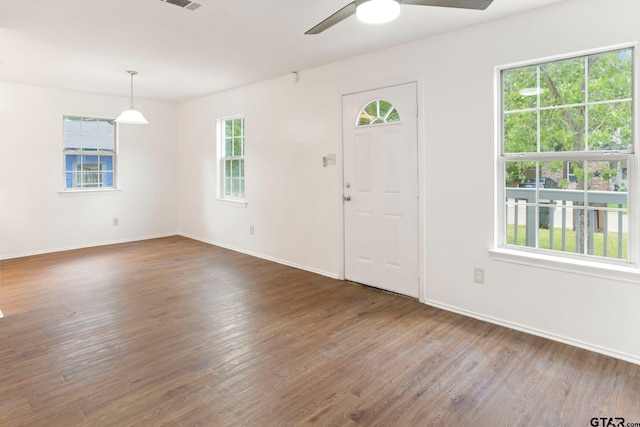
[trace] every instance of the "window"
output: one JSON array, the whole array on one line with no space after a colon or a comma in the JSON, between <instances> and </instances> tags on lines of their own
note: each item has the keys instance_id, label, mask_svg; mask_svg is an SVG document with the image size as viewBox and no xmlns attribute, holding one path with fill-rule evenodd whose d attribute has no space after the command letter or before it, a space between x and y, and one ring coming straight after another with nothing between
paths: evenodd
<instances>
[{"instance_id":1,"label":"window","mask_svg":"<svg viewBox=\"0 0 640 427\"><path fill-rule=\"evenodd\" d=\"M219 190L220 198L242 201L245 195L245 147L244 118L242 117L219 119L219 131L220 135L219 144L219 171L220 169L219 181L220 185Z\"/></svg>"},{"instance_id":2,"label":"window","mask_svg":"<svg viewBox=\"0 0 640 427\"><path fill-rule=\"evenodd\" d=\"M356 126L366 126L385 123L396 122L401 121L397 111L394 106L388 102L383 100L376 100L367 104L360 112L358 116L358 120Z\"/></svg>"},{"instance_id":3,"label":"window","mask_svg":"<svg viewBox=\"0 0 640 427\"><path fill-rule=\"evenodd\" d=\"M631 238L633 211L631 203L637 189L627 175L634 176L636 161L634 136L633 47L500 70L500 113L501 135L498 153L499 225L498 246L525 251L541 252L567 258L578 258L598 261L634 263L631 249L636 239Z\"/></svg>"},{"instance_id":4,"label":"window","mask_svg":"<svg viewBox=\"0 0 640 427\"><path fill-rule=\"evenodd\" d=\"M65 190L83 189L114 188L115 184L115 161L116 149L114 120L109 119L69 116L63 116L63 144L65 179Z\"/></svg>"}]
</instances>

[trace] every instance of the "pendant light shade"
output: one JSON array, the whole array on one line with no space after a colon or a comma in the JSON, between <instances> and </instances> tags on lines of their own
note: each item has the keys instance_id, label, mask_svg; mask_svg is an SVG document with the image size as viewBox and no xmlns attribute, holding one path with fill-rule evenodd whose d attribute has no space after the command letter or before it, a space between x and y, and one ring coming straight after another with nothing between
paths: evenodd
<instances>
[{"instance_id":1,"label":"pendant light shade","mask_svg":"<svg viewBox=\"0 0 640 427\"><path fill-rule=\"evenodd\" d=\"M131 89L130 108L122 112L119 116L115 121L118 123L133 124L147 124L149 123L139 111L134 108L133 95L133 76L139 73L135 71L126 71L130 74L131 80Z\"/></svg>"},{"instance_id":2,"label":"pendant light shade","mask_svg":"<svg viewBox=\"0 0 640 427\"><path fill-rule=\"evenodd\" d=\"M134 124L148 124L148 121L144 117L137 109L131 108L123 111L115 121L119 123Z\"/></svg>"},{"instance_id":3,"label":"pendant light shade","mask_svg":"<svg viewBox=\"0 0 640 427\"><path fill-rule=\"evenodd\" d=\"M384 23L389 22L397 18L400 13L400 3L396 0L365 0L357 3L356 12L357 18L361 21L367 23Z\"/></svg>"}]
</instances>

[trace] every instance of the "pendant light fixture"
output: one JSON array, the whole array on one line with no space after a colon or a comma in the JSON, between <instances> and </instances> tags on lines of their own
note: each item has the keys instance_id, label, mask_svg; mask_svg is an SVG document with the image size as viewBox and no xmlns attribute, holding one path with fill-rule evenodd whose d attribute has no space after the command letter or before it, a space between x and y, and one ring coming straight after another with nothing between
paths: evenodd
<instances>
[{"instance_id":1,"label":"pendant light fixture","mask_svg":"<svg viewBox=\"0 0 640 427\"><path fill-rule=\"evenodd\" d=\"M149 123L139 111L134 108L133 95L133 79L134 75L138 74L137 71L126 71L130 74L131 80L131 89L130 108L122 112L119 117L115 120L117 123L136 124L147 124Z\"/></svg>"},{"instance_id":2,"label":"pendant light fixture","mask_svg":"<svg viewBox=\"0 0 640 427\"><path fill-rule=\"evenodd\" d=\"M363 22L376 24L389 22L397 18L400 13L400 3L396 0L356 0L356 14L358 19Z\"/></svg>"}]
</instances>

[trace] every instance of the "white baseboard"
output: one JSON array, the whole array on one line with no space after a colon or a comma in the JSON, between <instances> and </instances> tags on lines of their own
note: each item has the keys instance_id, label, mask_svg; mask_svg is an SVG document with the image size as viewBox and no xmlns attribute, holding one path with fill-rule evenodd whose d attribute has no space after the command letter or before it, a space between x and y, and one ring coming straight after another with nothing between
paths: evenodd
<instances>
[{"instance_id":1,"label":"white baseboard","mask_svg":"<svg viewBox=\"0 0 640 427\"><path fill-rule=\"evenodd\" d=\"M178 235L191 239L237 252L263 259L274 262L291 267L300 269L335 279L341 279L340 275L335 273L325 271L304 265L295 263L255 252L223 244L219 242L209 240L183 233L179 233Z\"/></svg>"},{"instance_id":2,"label":"white baseboard","mask_svg":"<svg viewBox=\"0 0 640 427\"><path fill-rule=\"evenodd\" d=\"M636 356L581 341L518 324L478 313L435 301L426 299L421 302L428 305L448 311L491 323L537 336L566 344L622 360L639 365L640 365L640 359Z\"/></svg>"},{"instance_id":3,"label":"white baseboard","mask_svg":"<svg viewBox=\"0 0 640 427\"><path fill-rule=\"evenodd\" d=\"M0 260L5 260L30 256L41 255L45 254L79 249L102 246L125 243L173 236L179 235L177 232L162 234L145 236L141 236L130 238L117 240L100 242L82 245L74 245L35 251L30 251L0 256Z\"/></svg>"}]
</instances>

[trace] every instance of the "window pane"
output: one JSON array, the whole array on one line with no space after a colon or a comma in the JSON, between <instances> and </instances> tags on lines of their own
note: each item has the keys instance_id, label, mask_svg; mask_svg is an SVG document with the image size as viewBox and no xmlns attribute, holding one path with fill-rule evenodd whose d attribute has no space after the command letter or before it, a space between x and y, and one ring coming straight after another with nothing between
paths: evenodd
<instances>
[{"instance_id":1,"label":"window pane","mask_svg":"<svg viewBox=\"0 0 640 427\"><path fill-rule=\"evenodd\" d=\"M81 118L77 117L65 116L63 122L63 130L65 134L76 133L81 133Z\"/></svg>"},{"instance_id":2,"label":"window pane","mask_svg":"<svg viewBox=\"0 0 640 427\"><path fill-rule=\"evenodd\" d=\"M520 112L518 113L510 113L504 115L504 153L537 152L537 112Z\"/></svg>"},{"instance_id":3,"label":"window pane","mask_svg":"<svg viewBox=\"0 0 640 427\"><path fill-rule=\"evenodd\" d=\"M627 102L619 102L607 104L598 104L589 106L589 150L593 151L622 150L631 149L633 133L632 128L632 104L630 100Z\"/></svg>"},{"instance_id":4,"label":"window pane","mask_svg":"<svg viewBox=\"0 0 640 427\"><path fill-rule=\"evenodd\" d=\"M503 85L503 107L504 111L511 111L532 108L536 107L538 90L537 81L537 66L529 66L502 71Z\"/></svg>"},{"instance_id":5,"label":"window pane","mask_svg":"<svg viewBox=\"0 0 640 427\"><path fill-rule=\"evenodd\" d=\"M392 106L389 102L382 100L380 100L379 103L379 115L382 117L386 117L388 112Z\"/></svg>"},{"instance_id":6,"label":"window pane","mask_svg":"<svg viewBox=\"0 0 640 427\"><path fill-rule=\"evenodd\" d=\"M233 197L237 197L239 192L239 183L237 179L233 178L231 180L230 178L231 186L231 194Z\"/></svg>"},{"instance_id":7,"label":"window pane","mask_svg":"<svg viewBox=\"0 0 640 427\"><path fill-rule=\"evenodd\" d=\"M582 217L582 207L575 207L571 201L556 201L552 203L541 204L538 213L540 226L537 233L538 239L538 245L540 249L552 250L556 251L574 253L581 253L583 235L581 232L582 228L578 225L577 221Z\"/></svg>"},{"instance_id":8,"label":"window pane","mask_svg":"<svg viewBox=\"0 0 640 427\"><path fill-rule=\"evenodd\" d=\"M234 178L240 177L240 162L239 160L235 160L233 161L232 162L232 171L231 175L233 179Z\"/></svg>"},{"instance_id":9,"label":"window pane","mask_svg":"<svg viewBox=\"0 0 640 427\"><path fill-rule=\"evenodd\" d=\"M374 101L365 106L364 111L370 116L374 118L378 116L378 102Z\"/></svg>"},{"instance_id":10,"label":"window pane","mask_svg":"<svg viewBox=\"0 0 640 427\"><path fill-rule=\"evenodd\" d=\"M633 81L632 76L632 49L621 50L589 56L589 102L595 102L631 98L632 94Z\"/></svg>"},{"instance_id":11,"label":"window pane","mask_svg":"<svg viewBox=\"0 0 640 427\"><path fill-rule=\"evenodd\" d=\"M528 221L534 221L535 206L527 203L526 199L516 198L511 198L508 193L508 202L506 205L506 219L505 223L506 243L511 245L524 246L534 246L535 242L535 236L528 233Z\"/></svg>"},{"instance_id":12,"label":"window pane","mask_svg":"<svg viewBox=\"0 0 640 427\"><path fill-rule=\"evenodd\" d=\"M226 157L230 157L233 156L233 138L226 138L225 141L225 152L224 156Z\"/></svg>"},{"instance_id":13,"label":"window pane","mask_svg":"<svg viewBox=\"0 0 640 427\"><path fill-rule=\"evenodd\" d=\"M81 132L84 134L94 135L94 136L98 134L98 127L99 120L94 118L84 117L83 117L81 121Z\"/></svg>"},{"instance_id":14,"label":"window pane","mask_svg":"<svg viewBox=\"0 0 640 427\"><path fill-rule=\"evenodd\" d=\"M70 172L68 171L72 171L76 169L75 165L80 162L80 156L76 155L67 155L69 154L65 155L65 171Z\"/></svg>"},{"instance_id":15,"label":"window pane","mask_svg":"<svg viewBox=\"0 0 640 427\"><path fill-rule=\"evenodd\" d=\"M589 191L606 191L625 192L629 189L626 177L627 165L627 160L605 160L595 161L596 160L587 162L588 174L588 185L587 187Z\"/></svg>"},{"instance_id":16,"label":"window pane","mask_svg":"<svg viewBox=\"0 0 640 427\"><path fill-rule=\"evenodd\" d=\"M84 155L86 156L82 156L82 160L83 164L87 165L88 164L97 164L98 162L98 156L92 155Z\"/></svg>"},{"instance_id":17,"label":"window pane","mask_svg":"<svg viewBox=\"0 0 640 427\"><path fill-rule=\"evenodd\" d=\"M97 145L100 150L109 151L115 151L115 141L113 135L106 135L102 134L97 136Z\"/></svg>"},{"instance_id":18,"label":"window pane","mask_svg":"<svg viewBox=\"0 0 640 427\"><path fill-rule=\"evenodd\" d=\"M358 118L357 126L365 126L371 124L371 121L372 119L365 111L361 112Z\"/></svg>"},{"instance_id":19,"label":"window pane","mask_svg":"<svg viewBox=\"0 0 640 427\"><path fill-rule=\"evenodd\" d=\"M584 111L584 107L574 107L570 108L556 108L540 111L540 118L541 123L540 128L541 152L567 151L580 151L584 150L585 127Z\"/></svg>"},{"instance_id":20,"label":"window pane","mask_svg":"<svg viewBox=\"0 0 640 427\"><path fill-rule=\"evenodd\" d=\"M585 90L584 92L585 81L584 58L575 58L543 64L540 65L541 81L541 85L543 89L541 95L541 107L577 104L584 103L585 99Z\"/></svg>"},{"instance_id":21,"label":"window pane","mask_svg":"<svg viewBox=\"0 0 640 427\"><path fill-rule=\"evenodd\" d=\"M561 188L560 182L566 177L566 163L561 160L556 161L539 162L539 188L545 188L556 189Z\"/></svg>"},{"instance_id":22,"label":"window pane","mask_svg":"<svg viewBox=\"0 0 640 427\"><path fill-rule=\"evenodd\" d=\"M234 119L233 124L233 136L237 137L238 136L242 136L244 135L243 128L243 119Z\"/></svg>"},{"instance_id":23,"label":"window pane","mask_svg":"<svg viewBox=\"0 0 640 427\"><path fill-rule=\"evenodd\" d=\"M225 131L224 130L225 134L224 133L225 138L228 138L233 136L233 122L230 120L226 120L224 121Z\"/></svg>"},{"instance_id":24,"label":"window pane","mask_svg":"<svg viewBox=\"0 0 640 427\"><path fill-rule=\"evenodd\" d=\"M72 134L65 134L64 137L64 141L63 148L66 150L73 149L77 149L81 148L82 144L82 135L80 134L76 134L70 133Z\"/></svg>"},{"instance_id":25,"label":"window pane","mask_svg":"<svg viewBox=\"0 0 640 427\"><path fill-rule=\"evenodd\" d=\"M628 237L625 224L627 215L621 211L616 212L609 209L606 204L595 203L588 206L586 217L587 230L586 237L586 254L604 257L626 259L628 255Z\"/></svg>"},{"instance_id":26,"label":"window pane","mask_svg":"<svg viewBox=\"0 0 640 427\"><path fill-rule=\"evenodd\" d=\"M400 118L398 113L396 109L394 107L389 113L387 120L387 122L395 122L400 121Z\"/></svg>"},{"instance_id":27,"label":"window pane","mask_svg":"<svg viewBox=\"0 0 640 427\"><path fill-rule=\"evenodd\" d=\"M505 163L505 187L520 187L525 180L527 176L528 171L533 170L535 174L536 162L528 162L510 161Z\"/></svg>"},{"instance_id":28,"label":"window pane","mask_svg":"<svg viewBox=\"0 0 640 427\"><path fill-rule=\"evenodd\" d=\"M100 162L102 166L103 171L113 171L113 157L111 156L100 156Z\"/></svg>"},{"instance_id":29,"label":"window pane","mask_svg":"<svg viewBox=\"0 0 640 427\"><path fill-rule=\"evenodd\" d=\"M115 126L114 121L110 120L100 120L98 124L98 134L113 138L115 134Z\"/></svg>"},{"instance_id":30,"label":"window pane","mask_svg":"<svg viewBox=\"0 0 640 427\"><path fill-rule=\"evenodd\" d=\"M98 139L97 135L82 134L81 143L81 149L94 151L98 149L99 145Z\"/></svg>"},{"instance_id":31,"label":"window pane","mask_svg":"<svg viewBox=\"0 0 640 427\"><path fill-rule=\"evenodd\" d=\"M566 179L567 189L576 190L582 190L585 188L584 183L584 162L580 161L566 161L565 163L567 171Z\"/></svg>"},{"instance_id":32,"label":"window pane","mask_svg":"<svg viewBox=\"0 0 640 427\"><path fill-rule=\"evenodd\" d=\"M597 256L625 259L628 257L628 237L629 225L627 167L627 160L604 160L587 162L587 168L589 177L588 184L588 208L587 223L589 227L587 253Z\"/></svg>"},{"instance_id":33,"label":"window pane","mask_svg":"<svg viewBox=\"0 0 640 427\"><path fill-rule=\"evenodd\" d=\"M224 163L224 175L226 178L231 177L231 165L232 161L230 160L225 160Z\"/></svg>"},{"instance_id":34,"label":"window pane","mask_svg":"<svg viewBox=\"0 0 640 427\"><path fill-rule=\"evenodd\" d=\"M243 146L242 148L243 142L243 138L239 137L233 139L233 155L236 156L242 156L243 154Z\"/></svg>"}]
</instances>

